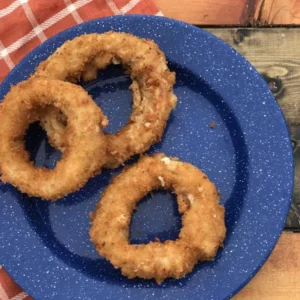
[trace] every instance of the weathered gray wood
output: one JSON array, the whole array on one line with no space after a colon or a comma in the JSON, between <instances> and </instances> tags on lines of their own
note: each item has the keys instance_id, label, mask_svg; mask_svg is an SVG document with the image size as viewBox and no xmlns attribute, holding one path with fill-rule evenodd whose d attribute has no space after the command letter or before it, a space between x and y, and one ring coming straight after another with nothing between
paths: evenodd
<instances>
[{"instance_id":1,"label":"weathered gray wood","mask_svg":"<svg viewBox=\"0 0 300 300\"><path fill-rule=\"evenodd\" d=\"M295 184L293 204L286 224L286 229L296 229L300 230L300 28L241 28L237 29L223 28L211 28L206 30L212 33L225 41L236 49L240 53L247 58L267 82L283 111L289 126L294 145L295 165Z\"/></svg>"}]
</instances>

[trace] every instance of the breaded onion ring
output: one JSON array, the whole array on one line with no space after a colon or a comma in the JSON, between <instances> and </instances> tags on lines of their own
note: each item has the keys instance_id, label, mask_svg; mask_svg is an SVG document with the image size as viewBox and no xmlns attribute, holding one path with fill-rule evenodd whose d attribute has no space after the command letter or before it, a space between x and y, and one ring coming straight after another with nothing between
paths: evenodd
<instances>
[{"instance_id":1,"label":"breaded onion ring","mask_svg":"<svg viewBox=\"0 0 300 300\"><path fill-rule=\"evenodd\" d=\"M76 82L82 78L87 81L96 78L98 70L104 68L111 63L121 63L129 73L133 82L131 86L133 93L133 110L128 124L115 134L107 135L108 143L105 167L114 168L118 166L135 154L143 153L153 144L161 139L165 127L171 110L175 107L177 99L173 92L173 86L175 82L175 74L168 69L165 55L153 41L139 38L127 33L108 32L103 34L89 34L83 35L66 42L59 48L45 61L39 65L34 76L41 76L68 81ZM46 130L54 147L60 149L64 148L65 135L63 133L65 125L59 122L59 113L52 110L51 114L46 114L42 119L42 125Z\"/></svg>"},{"instance_id":2,"label":"breaded onion ring","mask_svg":"<svg viewBox=\"0 0 300 300\"><path fill-rule=\"evenodd\" d=\"M130 278L138 277L148 279L154 278L159 284L168 277L179 278L190 272L198 261L213 260L219 247L222 246L226 231L224 220L224 207L219 205L219 196L214 184L208 179L206 175L194 166L188 163L181 162L174 158L166 157L162 154L158 154L152 157L145 156L136 164L130 167L114 178L103 194L94 214L90 234L91 240L95 245L98 252L112 263L115 268L121 268L122 274ZM179 211L182 215L182 227L178 239L174 241L170 240L163 243L155 241L147 244L135 245L129 243L129 231L131 216L141 198L153 190L162 188L176 192Z\"/></svg>"},{"instance_id":3,"label":"breaded onion ring","mask_svg":"<svg viewBox=\"0 0 300 300\"><path fill-rule=\"evenodd\" d=\"M1 106L0 139L0 167L2 175L1 180L5 183L10 183L26 194L49 200L55 200L82 187L92 175L98 172L103 164L106 150L106 139L99 124L106 123L106 118L84 89L73 84L56 80L35 79L22 82L16 86L7 94ZM60 109L68 117L68 125L66 129L66 148L61 159L53 170L41 167L37 167L29 159L29 155L24 146L24 135L30 123L37 120L38 116L37 110L52 105Z\"/></svg>"}]
</instances>

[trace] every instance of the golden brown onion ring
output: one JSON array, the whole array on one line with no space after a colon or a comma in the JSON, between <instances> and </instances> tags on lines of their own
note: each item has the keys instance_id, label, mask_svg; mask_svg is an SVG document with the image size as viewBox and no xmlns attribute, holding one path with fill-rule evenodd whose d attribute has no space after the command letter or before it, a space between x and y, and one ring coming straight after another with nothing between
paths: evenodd
<instances>
[{"instance_id":1,"label":"golden brown onion ring","mask_svg":"<svg viewBox=\"0 0 300 300\"><path fill-rule=\"evenodd\" d=\"M103 34L91 34L83 35L66 42L59 48L45 61L39 65L34 76L41 76L68 81L76 82L82 78L86 80L94 79L97 75L97 71L104 68L111 63L121 63L128 71L133 81L131 87L133 94L133 110L128 124L115 134L107 135L108 143L105 167L114 168L118 166L135 154L141 154L161 138L171 111L175 106L177 99L173 92L173 86L175 82L175 74L168 69L165 55L153 41L139 38L127 33L108 32ZM64 131L64 126L60 121L59 111L53 112L42 117L42 125L46 130L54 147L63 150L65 138Z\"/></svg>"},{"instance_id":2,"label":"golden brown onion ring","mask_svg":"<svg viewBox=\"0 0 300 300\"><path fill-rule=\"evenodd\" d=\"M73 84L56 80L35 79L26 81L14 86L6 96L1 106L0 139L0 167L2 174L1 180L5 183L10 183L26 194L49 200L55 200L82 187L90 177L100 170L103 164L106 150L106 139L99 124L106 123L106 118L84 89ZM65 144L66 148L61 159L53 170L41 167L36 167L29 159L29 155L24 146L24 135L30 123L37 120L38 116L37 111L50 105L60 109L68 119L65 136L66 140Z\"/></svg>"},{"instance_id":3,"label":"golden brown onion ring","mask_svg":"<svg viewBox=\"0 0 300 300\"><path fill-rule=\"evenodd\" d=\"M91 241L95 244L97 251L117 268L121 268L122 274L130 278L138 277L148 279L154 278L159 284L168 277L179 278L190 272L198 261L213 260L219 247L222 246L226 231L224 220L224 207L219 205L219 196L214 184L210 181L204 173L191 164L182 162L174 158L167 157L161 153L151 157L145 156L136 164L126 169L114 179L104 192L93 216L92 226L90 230ZM155 241L147 244L135 245L129 243L129 231L131 216L141 198L153 190L162 188L173 191L177 196L179 211L182 215L182 227L177 241L169 240L163 243Z\"/></svg>"}]
</instances>

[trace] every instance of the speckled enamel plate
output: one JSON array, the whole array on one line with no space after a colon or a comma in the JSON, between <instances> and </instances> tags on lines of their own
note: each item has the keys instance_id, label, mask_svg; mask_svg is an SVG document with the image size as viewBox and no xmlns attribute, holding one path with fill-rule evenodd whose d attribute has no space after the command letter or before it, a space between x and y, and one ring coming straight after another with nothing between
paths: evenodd
<instances>
[{"instance_id":1,"label":"speckled enamel plate","mask_svg":"<svg viewBox=\"0 0 300 300\"><path fill-rule=\"evenodd\" d=\"M85 33L97 32L101 33L110 30L123 31L154 40L166 54L170 69L177 73L175 92L178 97L178 105L170 119L162 141L153 147L149 152L164 152L169 155L176 156L201 168L216 183L226 209L226 224L228 231L224 247L219 251L215 261L197 265L192 273L180 280L168 280L158 287L153 281L131 280L124 277L104 259L99 257L89 239L89 212L95 208L101 194L114 174L121 170L105 171L100 175L90 180L82 190L54 203L29 198L8 185L0 185L0 262L21 286L36 299L92 299L227 299L244 286L254 275L270 254L282 230L289 209L293 183L293 160L288 130L281 111L265 83L251 65L229 46L214 36L200 29L184 23L160 17L140 16L128 16L100 19L74 27L50 39L31 53L11 72L0 87L0 100L8 91L11 84L15 84L27 78L34 68L66 40ZM162 240L175 239L180 229L180 218L173 195L157 191L152 198L145 198L140 204L132 219L131 232L131 243L144 243L157 237ZM110 67L99 75L99 79L84 85L111 120L108 131L114 132L127 122L131 109L131 95L128 89L130 78L118 67ZM31 126L26 139L26 144L37 164L52 167L59 156L47 143L44 133L36 126Z\"/></svg>"}]
</instances>

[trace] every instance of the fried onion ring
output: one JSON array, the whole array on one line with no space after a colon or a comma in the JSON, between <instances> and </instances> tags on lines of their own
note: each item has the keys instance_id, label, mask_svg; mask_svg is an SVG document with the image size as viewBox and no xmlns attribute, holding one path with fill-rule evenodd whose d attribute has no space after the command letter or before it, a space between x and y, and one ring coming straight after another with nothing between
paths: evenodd
<instances>
[{"instance_id":1,"label":"fried onion ring","mask_svg":"<svg viewBox=\"0 0 300 300\"><path fill-rule=\"evenodd\" d=\"M152 145L161 139L165 127L171 111L175 107L177 99L173 92L173 86L175 82L175 74L169 71L164 53L159 48L152 40L141 39L128 33L107 32L103 34L88 34L80 36L66 42L59 48L45 61L38 66L33 76L45 76L51 78L75 82L81 79L88 80L96 78L98 70L104 68L111 63L117 64L121 63L129 73L133 82L130 88L133 92L133 109L129 123L116 133L107 135L108 143L105 167L114 168L122 164L133 155L143 153ZM64 129L65 125L60 120L59 112L52 109L51 113L44 115L41 122L47 132L54 147L63 150L65 138Z\"/></svg>"},{"instance_id":2,"label":"fried onion ring","mask_svg":"<svg viewBox=\"0 0 300 300\"><path fill-rule=\"evenodd\" d=\"M114 179L104 192L93 216L92 226L90 230L91 241L95 244L97 251L117 268L121 268L122 274L130 278L138 277L148 279L154 278L159 284L168 277L179 278L190 272L198 261L213 260L219 247L222 246L226 231L224 220L224 207L219 205L219 196L214 184L210 181L204 173L191 164L182 162L174 158L167 157L163 154L158 154L152 157L145 156L136 164L126 169ZM182 227L177 241L169 240L163 243L156 241L147 244L135 245L129 243L129 231L131 216L141 198L153 190L161 188L176 192L179 211L182 215Z\"/></svg>"},{"instance_id":3,"label":"fried onion ring","mask_svg":"<svg viewBox=\"0 0 300 300\"><path fill-rule=\"evenodd\" d=\"M55 200L82 187L90 177L98 173L103 164L106 150L106 139L99 124L106 123L106 118L84 89L74 84L55 80L34 79L23 82L12 88L5 98L1 106L0 139L0 167L2 175L1 180L5 183L10 183L26 194L49 200ZM29 159L29 155L24 146L24 136L29 124L37 120L39 115L37 111L50 105L59 108L68 117L68 125L66 129L66 148L61 159L53 170L42 167L37 167Z\"/></svg>"}]
</instances>

